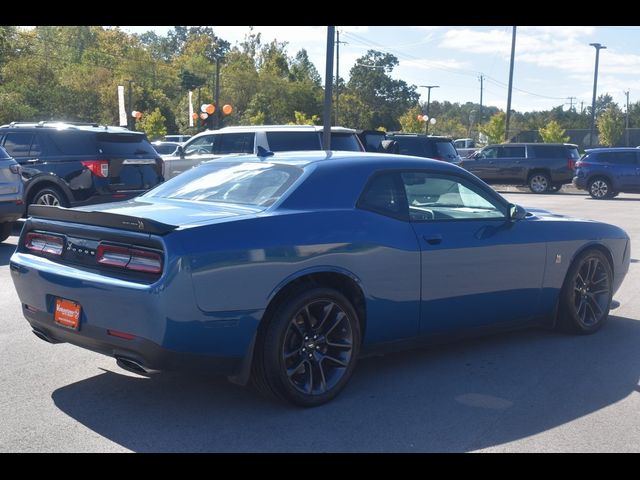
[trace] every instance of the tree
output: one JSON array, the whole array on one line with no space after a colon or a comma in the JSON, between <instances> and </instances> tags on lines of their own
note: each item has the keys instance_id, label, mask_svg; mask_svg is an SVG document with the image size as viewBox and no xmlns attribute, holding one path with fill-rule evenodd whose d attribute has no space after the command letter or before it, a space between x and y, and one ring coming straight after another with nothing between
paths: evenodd
<instances>
[{"instance_id":1,"label":"tree","mask_svg":"<svg viewBox=\"0 0 640 480\"><path fill-rule=\"evenodd\" d=\"M570 137L565 135L565 131L560 125L557 121L553 120L548 122L546 126L538 129L540 135L545 143L563 143L569 141Z\"/></svg>"},{"instance_id":2,"label":"tree","mask_svg":"<svg viewBox=\"0 0 640 480\"><path fill-rule=\"evenodd\" d=\"M369 123L361 128L373 128L381 125L390 130L394 130L400 128L399 117L407 110L415 105L419 97L415 86L408 86L405 81L392 79L390 74L399 63L398 59L394 55L373 50L369 50L366 55L360 57L350 71L350 79L347 85L348 91L361 100L369 111L370 117ZM346 99L342 98L341 105L346 105Z\"/></svg>"},{"instance_id":3,"label":"tree","mask_svg":"<svg viewBox=\"0 0 640 480\"><path fill-rule=\"evenodd\" d=\"M294 116L295 120L293 122L289 122L289 124L296 125L317 125L320 121L319 115L306 116L303 112L294 111Z\"/></svg>"},{"instance_id":4,"label":"tree","mask_svg":"<svg viewBox=\"0 0 640 480\"><path fill-rule=\"evenodd\" d=\"M599 135L599 143L606 146L614 146L623 134L624 130L624 117L619 107L615 104L611 104L600 116L597 120L597 124Z\"/></svg>"},{"instance_id":5,"label":"tree","mask_svg":"<svg viewBox=\"0 0 640 480\"><path fill-rule=\"evenodd\" d=\"M498 112L492 116L488 122L484 124L480 127L480 132L486 135L488 139L488 143L491 144L502 143L502 139L504 138L504 134L506 125L506 114L503 112Z\"/></svg>"},{"instance_id":6,"label":"tree","mask_svg":"<svg viewBox=\"0 0 640 480\"><path fill-rule=\"evenodd\" d=\"M317 86L321 86L321 78L316 68L309 58L306 49L301 49L296 55L295 59L293 61L290 69L290 73L293 79L300 82L309 81Z\"/></svg>"},{"instance_id":7,"label":"tree","mask_svg":"<svg viewBox=\"0 0 640 480\"><path fill-rule=\"evenodd\" d=\"M434 135L441 135L450 137L454 139L466 137L468 133L468 129L457 119L453 118L449 118L443 117L442 120L438 119L436 124L431 127L431 130Z\"/></svg>"},{"instance_id":8,"label":"tree","mask_svg":"<svg viewBox=\"0 0 640 480\"><path fill-rule=\"evenodd\" d=\"M418 120L418 115L422 115L422 110L419 106L415 106L407 111L399 117L399 122L401 126L402 132L409 133L421 133L425 131L425 125L423 121Z\"/></svg>"},{"instance_id":9,"label":"tree","mask_svg":"<svg viewBox=\"0 0 640 480\"><path fill-rule=\"evenodd\" d=\"M167 119L162 114L159 108L156 108L155 110L141 119L138 125L140 129L144 131L149 139L153 141L161 138L168 133L165 124Z\"/></svg>"}]
</instances>

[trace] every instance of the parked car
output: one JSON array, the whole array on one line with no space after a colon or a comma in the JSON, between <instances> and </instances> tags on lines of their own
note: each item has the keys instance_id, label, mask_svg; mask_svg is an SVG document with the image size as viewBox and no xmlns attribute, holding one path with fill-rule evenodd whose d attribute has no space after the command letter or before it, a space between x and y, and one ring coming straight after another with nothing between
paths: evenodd
<instances>
[{"instance_id":1,"label":"parked car","mask_svg":"<svg viewBox=\"0 0 640 480\"><path fill-rule=\"evenodd\" d=\"M130 131L124 128L62 122L16 123L0 126L0 143L22 167L22 175L25 181L25 204L58 205L66 207L128 199L144 192L162 181L162 160L150 144L143 133Z\"/></svg>"},{"instance_id":2,"label":"parked car","mask_svg":"<svg viewBox=\"0 0 640 480\"><path fill-rule=\"evenodd\" d=\"M395 132L387 133L386 139L395 141L396 145L391 144L393 148L393 153L429 158L459 164L461 159L456 150L451 139L447 137L435 136L429 136L421 134L412 134Z\"/></svg>"},{"instance_id":3,"label":"parked car","mask_svg":"<svg viewBox=\"0 0 640 480\"><path fill-rule=\"evenodd\" d=\"M585 190L595 199L602 199L613 198L621 192L634 193L640 193L640 153L637 148L598 148L596 149L588 149L585 154L576 164L575 176L573 178L573 184L576 188Z\"/></svg>"},{"instance_id":4,"label":"parked car","mask_svg":"<svg viewBox=\"0 0 640 480\"><path fill-rule=\"evenodd\" d=\"M575 162L580 158L577 146L572 144L513 143L509 144L489 145L464 160L462 166L488 183L493 184L528 185L532 193L556 192L565 184L571 183Z\"/></svg>"},{"instance_id":5,"label":"parked car","mask_svg":"<svg viewBox=\"0 0 640 480\"><path fill-rule=\"evenodd\" d=\"M459 155L463 158L469 157L472 154L479 150L479 148L476 144L475 140L471 138L464 138L460 139L456 139L453 143Z\"/></svg>"},{"instance_id":6,"label":"parked car","mask_svg":"<svg viewBox=\"0 0 640 480\"><path fill-rule=\"evenodd\" d=\"M0 147L0 243L8 238L12 231L13 223L22 216L24 212L23 193L23 184L20 173L20 167L16 161L10 157L4 148Z\"/></svg>"},{"instance_id":7,"label":"parked car","mask_svg":"<svg viewBox=\"0 0 640 480\"><path fill-rule=\"evenodd\" d=\"M364 148L368 152L384 152L386 151L383 145L383 141L387 140L386 133L380 130L358 130L357 133L359 139Z\"/></svg>"},{"instance_id":8,"label":"parked car","mask_svg":"<svg viewBox=\"0 0 640 480\"><path fill-rule=\"evenodd\" d=\"M158 154L161 156L169 155L167 156L175 155L179 146L182 144L178 142L168 141L156 141L151 143Z\"/></svg>"},{"instance_id":9,"label":"parked car","mask_svg":"<svg viewBox=\"0 0 640 480\"><path fill-rule=\"evenodd\" d=\"M189 135L183 135L175 134L173 135L166 135L163 137L163 141L168 142L172 142L183 143L190 139L193 136Z\"/></svg>"},{"instance_id":10,"label":"parked car","mask_svg":"<svg viewBox=\"0 0 640 480\"><path fill-rule=\"evenodd\" d=\"M175 155L164 157L165 165L165 177L168 179L203 162L215 159L232 154L257 154L260 149L271 152L313 150L322 150L322 133L323 127L310 125L261 125L259 126L245 126L227 127L217 130L208 130L196 135L183 145ZM355 130L339 127L332 127L331 146L332 150L349 151L365 151L358 138Z\"/></svg>"},{"instance_id":11,"label":"parked car","mask_svg":"<svg viewBox=\"0 0 640 480\"><path fill-rule=\"evenodd\" d=\"M302 406L315 406L331 400L347 383L361 354L382 352L467 333L539 325L566 329L582 334L593 333L606 322L613 295L628 271L630 257L629 236L617 226L568 218L511 204L478 178L450 163L395 155L354 152L287 152L266 157L240 156L201 165L130 201L71 209L36 205L24 226L16 250L10 260L10 271L26 318L37 336L51 343L66 342L115 357L121 367L141 374L170 369L201 370L230 376L239 384L252 379L263 392Z\"/></svg>"}]
</instances>

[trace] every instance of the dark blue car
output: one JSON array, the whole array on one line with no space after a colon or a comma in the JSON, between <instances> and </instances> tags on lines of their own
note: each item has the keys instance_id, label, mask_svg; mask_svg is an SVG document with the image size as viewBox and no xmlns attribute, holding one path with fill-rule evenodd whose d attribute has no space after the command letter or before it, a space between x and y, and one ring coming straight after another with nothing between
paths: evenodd
<instances>
[{"instance_id":1,"label":"dark blue car","mask_svg":"<svg viewBox=\"0 0 640 480\"><path fill-rule=\"evenodd\" d=\"M292 152L263 157L245 156L203 164L130 201L71 209L36 205L23 229L9 267L26 317L37 336L51 343L67 342L115 357L121 367L139 373L175 369L200 369L226 375L243 385L251 378L261 391L299 405L314 406L330 400L345 386L360 355L404 348L463 334L537 325L561 328L584 334L597 331L607 319L612 297L628 270L630 255L629 236L617 226L524 209L510 203L476 177L453 164L414 157L356 152Z\"/></svg>"},{"instance_id":2,"label":"dark blue car","mask_svg":"<svg viewBox=\"0 0 640 480\"><path fill-rule=\"evenodd\" d=\"M606 199L615 197L619 192L634 193L640 193L640 150L636 148L598 148L587 150L582 158L575 165L576 169L573 184L578 188L586 191L595 199Z\"/></svg>"}]
</instances>

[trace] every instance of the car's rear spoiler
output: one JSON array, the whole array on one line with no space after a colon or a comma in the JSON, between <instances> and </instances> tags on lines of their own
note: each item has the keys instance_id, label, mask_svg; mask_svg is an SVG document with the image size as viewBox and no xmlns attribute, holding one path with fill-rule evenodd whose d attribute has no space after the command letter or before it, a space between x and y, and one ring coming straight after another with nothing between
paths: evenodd
<instances>
[{"instance_id":1,"label":"car's rear spoiler","mask_svg":"<svg viewBox=\"0 0 640 480\"><path fill-rule=\"evenodd\" d=\"M103 212L95 212L82 210L70 209L55 206L35 205L29 205L29 215L33 217L53 220L73 222L83 224L101 226L146 233L163 235L175 230L178 226L163 223L150 219L118 214Z\"/></svg>"}]
</instances>

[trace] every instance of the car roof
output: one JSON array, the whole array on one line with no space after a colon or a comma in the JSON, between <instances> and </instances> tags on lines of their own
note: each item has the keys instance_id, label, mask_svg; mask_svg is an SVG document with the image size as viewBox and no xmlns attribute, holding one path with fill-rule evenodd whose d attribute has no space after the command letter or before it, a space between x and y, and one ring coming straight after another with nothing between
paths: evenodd
<instances>
[{"instance_id":1,"label":"car roof","mask_svg":"<svg viewBox=\"0 0 640 480\"><path fill-rule=\"evenodd\" d=\"M506 146L513 146L518 147L527 146L556 146L579 147L575 144L565 143L554 143L532 142L522 142L520 143L510 143L492 144L486 145L485 149L486 147Z\"/></svg>"},{"instance_id":2,"label":"car roof","mask_svg":"<svg viewBox=\"0 0 640 480\"><path fill-rule=\"evenodd\" d=\"M14 129L41 129L70 130L90 132L126 133L140 135L144 135L144 132L138 132L130 130L125 127L101 125L94 123L66 122L58 121L42 121L40 122L13 122L0 126L0 128Z\"/></svg>"},{"instance_id":3,"label":"car roof","mask_svg":"<svg viewBox=\"0 0 640 480\"><path fill-rule=\"evenodd\" d=\"M587 153L612 152L636 152L638 151L638 147L599 147L601 148L597 148L585 149L585 152Z\"/></svg>"},{"instance_id":4,"label":"car roof","mask_svg":"<svg viewBox=\"0 0 640 480\"><path fill-rule=\"evenodd\" d=\"M450 138L445 136L441 136L427 135L420 133L415 133L393 132L388 132L386 135L396 137L411 137L427 139L439 140L454 141Z\"/></svg>"},{"instance_id":5,"label":"car roof","mask_svg":"<svg viewBox=\"0 0 640 480\"><path fill-rule=\"evenodd\" d=\"M277 152L272 155L261 157L254 155L237 155L211 160L203 163L210 164L223 161L236 163L263 162L275 164L285 164L292 165L302 168L319 165L328 166L342 164L352 164L356 162L364 167L368 165L372 168L400 168L404 169L432 167L443 170L459 171L460 168L448 162L419 157L404 155L382 153L339 151L324 151L295 151Z\"/></svg>"},{"instance_id":6,"label":"car roof","mask_svg":"<svg viewBox=\"0 0 640 480\"><path fill-rule=\"evenodd\" d=\"M301 132L299 131L319 132L323 131L323 126L311 125L257 125L253 126L232 126L226 127L216 130L206 130L192 137L192 139L206 134L239 133L248 133L260 131L268 132L272 131L283 132ZM331 129L332 133L356 133L356 130L337 126L332 126Z\"/></svg>"}]
</instances>

